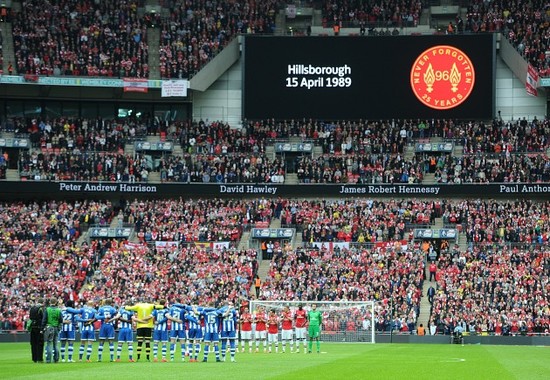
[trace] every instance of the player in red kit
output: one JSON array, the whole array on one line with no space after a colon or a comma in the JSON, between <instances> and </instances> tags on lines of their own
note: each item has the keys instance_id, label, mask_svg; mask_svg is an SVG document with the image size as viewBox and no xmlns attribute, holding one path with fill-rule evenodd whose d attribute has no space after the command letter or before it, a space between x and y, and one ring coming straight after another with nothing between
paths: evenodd
<instances>
[{"instance_id":1,"label":"player in red kit","mask_svg":"<svg viewBox=\"0 0 550 380\"><path fill-rule=\"evenodd\" d=\"M291 312L288 306L285 306L282 315L282 332L281 336L282 344L282 353L286 352L286 345L289 344L291 353L295 352L294 351L293 328L293 317Z\"/></svg>"},{"instance_id":2,"label":"player in red kit","mask_svg":"<svg viewBox=\"0 0 550 380\"><path fill-rule=\"evenodd\" d=\"M275 353L278 353L279 344L278 343L279 319L274 310L271 310L268 317L267 322L267 336L268 352L271 353L272 351L272 345L276 346L275 347Z\"/></svg>"},{"instance_id":3,"label":"player in red kit","mask_svg":"<svg viewBox=\"0 0 550 380\"><path fill-rule=\"evenodd\" d=\"M266 324L267 320L267 316L263 308L259 307L254 316L255 330L255 338L256 352L259 352L259 348L260 342L263 342L263 348L265 354L267 347L267 340L266 342L267 334L267 326Z\"/></svg>"},{"instance_id":4,"label":"player in red kit","mask_svg":"<svg viewBox=\"0 0 550 380\"><path fill-rule=\"evenodd\" d=\"M304 310L302 305L299 306L294 315L295 324L296 344L296 353L299 353L299 342L301 341L303 345L304 353L307 353L307 341L306 336L307 318L307 314L306 310Z\"/></svg>"},{"instance_id":5,"label":"player in red kit","mask_svg":"<svg viewBox=\"0 0 550 380\"><path fill-rule=\"evenodd\" d=\"M252 348L253 343L252 338L252 324L254 320L252 315L249 311L248 307L244 307L240 319L241 328L240 326L241 334L241 352L245 351L246 342L248 342L248 347L251 354Z\"/></svg>"}]
</instances>

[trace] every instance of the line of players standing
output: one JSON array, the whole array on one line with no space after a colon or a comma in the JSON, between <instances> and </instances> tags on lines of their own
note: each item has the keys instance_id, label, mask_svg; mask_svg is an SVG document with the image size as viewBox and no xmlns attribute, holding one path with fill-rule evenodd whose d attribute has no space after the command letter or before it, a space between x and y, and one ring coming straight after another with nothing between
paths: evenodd
<instances>
[{"instance_id":1,"label":"line of players standing","mask_svg":"<svg viewBox=\"0 0 550 380\"><path fill-rule=\"evenodd\" d=\"M137 316L137 306L123 306L118 309L113 306L111 299L106 299L97 310L92 300L79 309L60 303L62 320L59 327L59 348L56 340L53 345L53 361L74 362L74 344L77 327L80 331L81 339L77 360L90 362L95 338L96 322L100 322L97 360L102 361L105 341L109 344L110 361L120 361L124 344L127 345L129 362L134 362L134 338L133 327L137 322L138 328L137 360L141 358L142 344L145 343L146 359L150 361L150 341L153 340L153 361L159 361L159 346L161 351L161 361L168 361L168 353L171 362L175 360L176 349L179 342L182 362L188 356L190 362L198 361L203 342L203 362L207 362L210 349L214 350L216 361L225 361L228 347L231 361L235 363L235 354L237 350L238 327L240 323L241 352L245 352L246 344L249 351L259 352L261 344L264 352L279 352L279 325L281 327L282 352L286 352L286 346L290 344L290 351L299 353L299 341L302 341L304 352L306 352L306 344L307 313L301 306L293 315L287 306L279 317L273 309L268 313L261 307L252 315L247 308L243 309L239 318L233 303L228 303L220 308L196 306L176 303L169 306L163 301L151 308L151 314ZM139 324L153 326L152 335L140 337ZM115 360L115 324L118 324L119 333ZM296 333L296 351L294 349L294 326ZM34 351L32 360L36 361ZM221 351L219 346L221 340Z\"/></svg>"}]
</instances>

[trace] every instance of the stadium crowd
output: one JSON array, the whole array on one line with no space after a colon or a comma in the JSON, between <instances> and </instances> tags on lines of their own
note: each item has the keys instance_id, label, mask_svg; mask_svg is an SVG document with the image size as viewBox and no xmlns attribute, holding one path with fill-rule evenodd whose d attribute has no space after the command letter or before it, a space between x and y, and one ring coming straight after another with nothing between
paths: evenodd
<instances>
[{"instance_id":1,"label":"stadium crowd","mask_svg":"<svg viewBox=\"0 0 550 380\"><path fill-rule=\"evenodd\" d=\"M137 1L119 2L115 0L73 2L64 0L56 3L31 0L27 0L21 3L21 12L16 12L12 24L17 73L29 75L54 75L134 77L147 78L149 73L148 64L147 27L138 15L138 5Z\"/></svg>"},{"instance_id":2,"label":"stadium crowd","mask_svg":"<svg viewBox=\"0 0 550 380\"><path fill-rule=\"evenodd\" d=\"M264 130L254 125L246 125L241 128L232 127L227 123L216 121L209 122L200 119L199 121L187 122L180 128L175 128L175 126L170 126L170 135L174 135L179 140L184 151L189 153L210 154L220 155L235 153L264 153L268 138L273 137Z\"/></svg>"},{"instance_id":3,"label":"stadium crowd","mask_svg":"<svg viewBox=\"0 0 550 380\"><path fill-rule=\"evenodd\" d=\"M432 305L430 327L437 333L448 334L459 324L464 331L474 334L517 335L548 334L550 330L550 305L548 301L549 282L548 273L550 266L550 252L547 245L536 249L515 248L507 245L475 246L470 250L440 257L438 261L439 274L437 280L438 288Z\"/></svg>"},{"instance_id":4,"label":"stadium crowd","mask_svg":"<svg viewBox=\"0 0 550 380\"><path fill-rule=\"evenodd\" d=\"M118 151L125 148L125 143L137 138L142 138L146 135L148 127L147 123L128 118L121 120L113 119L56 117L58 118L12 118L9 122L10 127L17 135L28 136L34 148L40 148L44 153L58 151L69 152L76 149L80 151Z\"/></svg>"},{"instance_id":5,"label":"stadium crowd","mask_svg":"<svg viewBox=\"0 0 550 380\"><path fill-rule=\"evenodd\" d=\"M314 159L310 156L301 156L296 163L298 179L301 183L360 183L364 184L371 183L421 183L423 177L422 166L415 156L412 161L405 160L401 155L379 154L353 154L337 155L325 154Z\"/></svg>"},{"instance_id":6,"label":"stadium crowd","mask_svg":"<svg viewBox=\"0 0 550 380\"><path fill-rule=\"evenodd\" d=\"M112 244L105 254L97 270L81 295L85 299L112 297L117 305L135 301L145 295L161 295L172 302L177 302L182 299L183 295L194 302L206 304L211 302L222 304L228 301L236 301L243 297L247 297L252 281L254 269L257 267L255 250L238 250L234 248L217 251L211 251L199 246L190 246L166 251L154 249L145 244L122 244Z\"/></svg>"},{"instance_id":7,"label":"stadium crowd","mask_svg":"<svg viewBox=\"0 0 550 380\"><path fill-rule=\"evenodd\" d=\"M77 3L64 0L58 3L50 3L33 0L27 0L22 3L21 11L13 12L13 35L17 72L31 78L38 75L58 76L62 75L149 78L147 28L160 28L159 48L160 72L162 78L188 78L194 75L233 39L239 33L273 33L275 26L275 17L280 5L279 1L274 0L257 3L246 1L211 3L200 1L172 1L165 4L170 16L139 11L145 6L144 1L117 2L113 0L98 2L88 0Z\"/></svg>"},{"instance_id":8,"label":"stadium crowd","mask_svg":"<svg viewBox=\"0 0 550 380\"><path fill-rule=\"evenodd\" d=\"M337 301L378 300L387 303L390 298L394 297L395 309L400 321L399 331L414 331L416 324L416 319L419 313L419 304L422 293L422 287L424 268L423 256L417 252L398 249L392 247L374 250L353 247L349 249L288 249L274 256L266 279L262 286L260 298L281 300ZM386 331L392 322L389 314L386 310L377 316L377 330Z\"/></svg>"},{"instance_id":9,"label":"stadium crowd","mask_svg":"<svg viewBox=\"0 0 550 380\"><path fill-rule=\"evenodd\" d=\"M489 153L538 153L543 152L550 147L550 121L546 119L540 121L535 117L532 121L525 118L506 122L500 119L493 120L493 123L473 122L468 122L458 123L450 122L450 127L444 131L444 137L449 138L456 138L464 147L464 153L468 154L472 154L480 152Z\"/></svg>"},{"instance_id":10,"label":"stadium crowd","mask_svg":"<svg viewBox=\"0 0 550 380\"><path fill-rule=\"evenodd\" d=\"M335 23L339 23L343 26L352 27L357 27L365 24L371 27L376 27L380 26L385 27L410 27L417 26L422 12L422 2L414 0L398 1L380 1L366 2L354 0L326 0L322 2L322 8L323 22L329 26Z\"/></svg>"},{"instance_id":11,"label":"stadium crowd","mask_svg":"<svg viewBox=\"0 0 550 380\"><path fill-rule=\"evenodd\" d=\"M272 216L270 202L266 200L247 201L214 199L202 200L136 200L126 205L121 215L123 222L134 225L140 241L148 242L155 241L202 242L223 241L238 242L245 227L260 221L269 222Z\"/></svg>"},{"instance_id":12,"label":"stadium crowd","mask_svg":"<svg viewBox=\"0 0 550 380\"><path fill-rule=\"evenodd\" d=\"M284 183L285 168L281 158L276 158L272 161L264 154L239 154L237 155L225 155L221 156L209 155L196 155L191 168L190 179L191 182L243 183Z\"/></svg>"},{"instance_id":13,"label":"stadium crowd","mask_svg":"<svg viewBox=\"0 0 550 380\"><path fill-rule=\"evenodd\" d=\"M477 332L484 330L495 317L526 326L527 331L545 332L548 316L547 292L548 244L550 236L548 225L548 202L528 201L437 200L433 201L393 200L386 202L371 200L310 201L279 198L247 200L137 200L128 203L117 213L110 202L82 201L58 201L2 204L0 253L2 302L0 311L11 328L19 329L31 297L51 293L74 299L84 284L83 299L112 297L119 303L145 294L168 294L175 299L182 289L193 289L189 294L199 300L219 301L228 297L234 300L247 295L258 267L256 250L235 250L244 228L260 222L269 224L272 218L281 218L281 224L303 225L305 247L294 249L289 245L279 245L273 252L268 275L261 288L259 299L346 300L376 299L386 302L392 295L398 315L392 320L385 307L377 310L377 330L386 331L390 326L409 334L415 327L424 276L424 255L420 253L421 246L413 244L410 229L413 225L428 225L441 216L444 225L465 231L469 244L467 251L456 246L441 251L437 258L437 292L433 305L432 324L437 329L465 318L474 308ZM117 219L119 224L135 226L136 241L95 239L82 245L75 243L87 224L110 224ZM212 248L217 242L230 242L228 246ZM336 242L369 244L339 246ZM490 289L491 299L482 297ZM315 248L313 242L325 242Z\"/></svg>"},{"instance_id":14,"label":"stadium crowd","mask_svg":"<svg viewBox=\"0 0 550 380\"><path fill-rule=\"evenodd\" d=\"M424 226L431 225L441 214L443 203L439 201L401 200L393 200L385 202L369 199L331 201L327 200L306 200L289 202L284 204L281 213L281 224L297 226L302 233L303 242L356 242L360 243L409 240L410 229L414 226Z\"/></svg>"},{"instance_id":15,"label":"stadium crowd","mask_svg":"<svg viewBox=\"0 0 550 380\"><path fill-rule=\"evenodd\" d=\"M112 212L111 202L86 200L75 202L56 201L42 202L3 202L0 206L0 270L1 274L0 289L0 314L3 318L4 327L9 325L9 329L22 329L25 315L33 299L39 296L54 293L60 297L76 299L76 295L84 285L88 270L94 262L99 262L99 257L95 257L95 252L86 245L79 246L75 243L86 225L98 223L109 223Z\"/></svg>"},{"instance_id":16,"label":"stadium crowd","mask_svg":"<svg viewBox=\"0 0 550 380\"><path fill-rule=\"evenodd\" d=\"M436 162L435 169L435 181L438 183L457 184L466 183L490 183L494 182L505 183L514 183L518 182L525 183L550 182L550 160L546 154L508 154L494 155L479 153L471 155L466 155L462 157L454 157L451 155L439 156L437 159L433 158Z\"/></svg>"},{"instance_id":17,"label":"stadium crowd","mask_svg":"<svg viewBox=\"0 0 550 380\"><path fill-rule=\"evenodd\" d=\"M547 245L550 241L550 226L548 225L550 205L548 201L544 202L539 202L527 200L505 201L450 201L444 204L442 217L444 224L451 226L461 225L465 232L471 248L480 243L495 244L493 243L514 243Z\"/></svg>"},{"instance_id":18,"label":"stadium crowd","mask_svg":"<svg viewBox=\"0 0 550 380\"><path fill-rule=\"evenodd\" d=\"M48 181L65 180L88 181L131 182L147 182L149 174L150 165L145 157L138 155L128 155L116 152L83 152L72 150L71 152L47 153L21 153L19 161L19 173L22 180Z\"/></svg>"},{"instance_id":19,"label":"stadium crowd","mask_svg":"<svg viewBox=\"0 0 550 380\"><path fill-rule=\"evenodd\" d=\"M239 33L274 33L276 14L284 4L277 0L258 2L244 0L233 2L172 1L165 3L170 15L145 13L142 17L139 11L145 5L141 0L122 3L111 0L102 2L86 1L76 4L65 0L55 4L27 0L22 3L22 10L13 14L13 35L16 58L16 71L32 78L36 75L65 75L131 77L147 78L149 74L148 60L147 27L160 29L159 53L161 78L188 78L194 75ZM524 58L537 68L541 76L548 76L550 68L547 52L549 31L546 21L548 8L546 3L540 1L525 3L474 0L468 3L464 20L459 14L445 33L467 33L502 32ZM353 0L327 0L320 3L324 27L350 27L369 28L393 28L399 34L397 28L418 26L423 9L422 2L414 0L365 2Z\"/></svg>"},{"instance_id":20,"label":"stadium crowd","mask_svg":"<svg viewBox=\"0 0 550 380\"><path fill-rule=\"evenodd\" d=\"M436 183L544 182L549 179L550 163L545 152L550 146L550 126L547 120L519 120L507 122L497 119L490 123L475 121L465 122L450 120L344 121L333 123L309 120L276 122L269 119L257 122L244 122L243 128L232 128L228 123L203 121L189 122L160 122L156 120L81 118L60 117L56 118L15 118L10 120L10 127L19 135L28 135L34 148L41 148L44 159L37 153L22 154L20 170L24 178L64 178L121 181L141 181L148 177L146 171L160 171L161 182L205 182L228 183L237 182L282 183L289 168L277 156L271 163L265 155L266 148L275 141L282 141L295 136L322 146L324 155L314 158L307 154L297 157L290 169L297 174L300 183L422 183L426 173L434 173ZM76 164L69 170L58 172L59 163L77 161L84 151L117 152L124 167L112 175L92 175L86 172L94 171ZM159 141L179 141L184 156L174 155L170 152L145 160L141 151L133 157L120 158L126 145L144 139L148 134L159 135ZM464 156L418 150L412 158L405 159L406 152L415 149L414 142L429 143L434 138L463 147ZM37 161L49 163L36 170Z\"/></svg>"},{"instance_id":21,"label":"stadium crowd","mask_svg":"<svg viewBox=\"0 0 550 380\"><path fill-rule=\"evenodd\" d=\"M446 32L455 33L468 33L501 32L514 46L523 57L536 68L541 76L549 76L549 61L547 53L548 47L548 39L550 31L547 24L548 12L548 4L542 1L529 2L501 1L487 1L476 0L468 2L465 19L457 15L455 22Z\"/></svg>"},{"instance_id":22,"label":"stadium crowd","mask_svg":"<svg viewBox=\"0 0 550 380\"><path fill-rule=\"evenodd\" d=\"M257 2L243 0L232 2L221 2L187 1L177 0L169 3L169 17L160 19L161 38L159 51L160 59L160 72L162 78L189 78L195 74L231 41L237 34L254 33L270 34L274 32L276 14L280 2L276 0Z\"/></svg>"}]
</instances>

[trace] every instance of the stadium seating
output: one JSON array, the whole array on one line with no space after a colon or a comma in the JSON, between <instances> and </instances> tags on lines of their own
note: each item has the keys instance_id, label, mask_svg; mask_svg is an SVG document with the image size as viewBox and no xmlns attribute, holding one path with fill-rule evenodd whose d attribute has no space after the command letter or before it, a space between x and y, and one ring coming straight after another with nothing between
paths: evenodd
<instances>
[{"instance_id":1,"label":"stadium seating","mask_svg":"<svg viewBox=\"0 0 550 380\"><path fill-rule=\"evenodd\" d=\"M547 272L549 265L548 259L549 255L548 246L535 249L514 248L506 245L476 247L469 251L441 257L438 263L440 270L438 281L438 290L434 298L432 309L431 324L435 326L439 333L448 333L458 324L463 325L464 330L471 334L520 335L547 334L549 326L548 311L549 306L546 291L548 284Z\"/></svg>"},{"instance_id":2,"label":"stadium seating","mask_svg":"<svg viewBox=\"0 0 550 380\"><path fill-rule=\"evenodd\" d=\"M275 17L279 2L275 0L252 2L244 0L232 2L206 3L199 1L185 1L179 0L171 3L169 10L171 17L160 20L161 38L159 52L161 78L188 78L193 76L234 38L238 33L273 33L275 25Z\"/></svg>"},{"instance_id":3,"label":"stadium seating","mask_svg":"<svg viewBox=\"0 0 550 380\"><path fill-rule=\"evenodd\" d=\"M344 26L349 27L358 27L362 22L374 27L380 26L387 27L391 27L416 26L422 11L422 4L420 1L410 0L403 2L392 1L388 2L376 1L370 2L366 2L354 0L324 0L322 7L323 22L329 27L336 23L340 23Z\"/></svg>"},{"instance_id":4,"label":"stadium seating","mask_svg":"<svg viewBox=\"0 0 550 380\"><path fill-rule=\"evenodd\" d=\"M19 162L20 177L24 180L46 181L57 180L96 181L123 182L147 182L150 169L147 160L141 156L126 155L118 152L88 152L82 153L78 150L73 150L69 152L57 149L52 152L40 153L22 153Z\"/></svg>"},{"instance_id":5,"label":"stadium seating","mask_svg":"<svg viewBox=\"0 0 550 380\"><path fill-rule=\"evenodd\" d=\"M454 158L450 155L441 158L442 163L438 162L435 174L435 182L451 184L472 183L510 182L512 183L521 182L525 183L550 182L550 162L547 154L505 154L495 155L480 153L464 156L461 158Z\"/></svg>"},{"instance_id":6,"label":"stadium seating","mask_svg":"<svg viewBox=\"0 0 550 380\"><path fill-rule=\"evenodd\" d=\"M410 228L431 225L440 212L440 206L436 207L435 201L398 201L384 202L369 200L314 201L310 200L304 200L300 202L290 202L285 205L281 213L281 224L299 227L304 242L326 242L339 241L365 243L408 240Z\"/></svg>"},{"instance_id":7,"label":"stadium seating","mask_svg":"<svg viewBox=\"0 0 550 380\"><path fill-rule=\"evenodd\" d=\"M541 76L546 76L550 75L548 55L546 54L548 47L545 36L548 32L548 26L544 21L547 11L546 3L538 2L532 5L510 1L499 2L495 1L484 1L476 0L468 2L467 12L465 20L460 19L463 27L457 27L458 31L463 31L467 33L501 32L514 46L525 59L536 68Z\"/></svg>"},{"instance_id":8,"label":"stadium seating","mask_svg":"<svg viewBox=\"0 0 550 380\"><path fill-rule=\"evenodd\" d=\"M212 200L189 200L185 201L181 200L136 201L129 204L124 211L124 219L130 223L135 224L139 239L144 242L165 241L195 242L228 241L235 243L240 239L244 227L252 225L256 221L269 221L272 215L271 202Z\"/></svg>"},{"instance_id":9,"label":"stadium seating","mask_svg":"<svg viewBox=\"0 0 550 380\"><path fill-rule=\"evenodd\" d=\"M70 151L77 149L82 152L87 151L115 151L123 150L126 142L131 143L134 139L146 137L148 128L145 122L137 121L129 118L122 120L112 119L56 117L58 118L12 118L12 122L16 133L28 136L34 148L39 148L43 154L64 151Z\"/></svg>"},{"instance_id":10,"label":"stadium seating","mask_svg":"<svg viewBox=\"0 0 550 380\"><path fill-rule=\"evenodd\" d=\"M356 154L334 155L327 154L314 159L308 156L300 158L296 164L296 170L300 183L360 183L364 184L381 183L421 183L423 174L422 171L423 165L415 158L411 161L405 161L401 155L379 154Z\"/></svg>"},{"instance_id":11,"label":"stadium seating","mask_svg":"<svg viewBox=\"0 0 550 380\"><path fill-rule=\"evenodd\" d=\"M332 301L345 300L378 300L387 304L392 297L399 323L397 329L405 333L414 330L419 310L419 302L422 295L422 285L424 269L423 255L417 252L388 249L372 250L358 247L349 249L300 249L296 250L290 249L280 250L271 261L267 279L262 286L260 299L287 300ZM391 323L386 309L376 316L378 331L388 331Z\"/></svg>"},{"instance_id":12,"label":"stadium seating","mask_svg":"<svg viewBox=\"0 0 550 380\"><path fill-rule=\"evenodd\" d=\"M117 304L136 301L141 295L160 295L170 302L184 301L204 304L211 302L218 304L231 300L235 301L248 295L252 280L255 257L255 251L240 251L233 249L218 251L209 251L200 247L179 248L176 253L156 252L145 244L123 244L118 246L114 245L107 250L99 267L81 296L86 299L112 297Z\"/></svg>"},{"instance_id":13,"label":"stadium seating","mask_svg":"<svg viewBox=\"0 0 550 380\"><path fill-rule=\"evenodd\" d=\"M17 70L18 74L39 75L56 75L127 77L148 77L148 50L145 24L137 14L137 2L121 2L114 0L96 1L86 0L78 3L65 0L53 3L35 0L24 1L21 11L16 13L13 22L13 36Z\"/></svg>"},{"instance_id":14,"label":"stadium seating","mask_svg":"<svg viewBox=\"0 0 550 380\"><path fill-rule=\"evenodd\" d=\"M443 222L451 226L460 224L464 230L471 248L480 243L492 244L497 243L542 244L547 245L550 241L550 229L546 223L550 206L549 202L540 202L525 200L523 201L503 201L499 202L489 201L478 201L448 202L443 205Z\"/></svg>"},{"instance_id":15,"label":"stadium seating","mask_svg":"<svg viewBox=\"0 0 550 380\"><path fill-rule=\"evenodd\" d=\"M66 297L79 292L85 280L87 268L91 268L91 264L100 260L87 245L78 246L76 241L87 224L100 223L109 223L112 216L112 206L110 202L101 202L86 200L77 202L52 201L40 203L4 202L0 204L0 228L2 232L0 238L0 314L9 320L10 328L22 329L25 316L33 299L40 296L48 296L53 294Z\"/></svg>"},{"instance_id":16,"label":"stadium seating","mask_svg":"<svg viewBox=\"0 0 550 380\"><path fill-rule=\"evenodd\" d=\"M398 311L396 319L390 321L386 308L379 308L376 329L386 331L391 324L403 333L411 332L417 320L424 272L424 257L418 245L412 244L410 228L429 226L433 219L441 217L446 226L461 226L469 243L466 251L455 246L438 255L438 293L433 304L432 323L442 329L461 319L475 324L471 332L504 334L505 328L497 329L496 315L510 324L510 334L525 325L526 332L545 332L547 301L544 295L547 281L549 229L547 225L549 202L460 200L436 201L394 200L387 202L369 200L337 201L282 200L136 200L127 204L121 212L123 222L135 226L137 241L92 240L89 245L75 244L85 224L110 224L114 216L113 207L109 202L81 201L51 201L44 203L2 203L0 263L2 297L13 300L11 309L0 311L13 317L14 322L24 314L30 295L45 294L53 289L61 295L78 291L87 277L89 281L83 294L85 298L112 296L119 302L125 302L147 291L176 299L186 287L191 287L190 299L218 301L225 296L235 299L246 295L257 267L255 250L209 249L217 242L229 242L229 248L238 243L246 226L269 226L272 217L281 217L281 224L295 224L313 232L304 239L305 247L276 246L268 276L262 288L261 298L270 300L287 299L330 300L378 299L385 302L392 297ZM180 248L157 247L156 242L176 241ZM526 294L535 294L536 303L525 303ZM325 242L316 249L309 241ZM465 318L475 309L475 321ZM465 288L471 290L471 296L464 297ZM356 243L340 247L336 242ZM503 298L513 290L513 297ZM488 288L491 298L485 297Z\"/></svg>"},{"instance_id":17,"label":"stadium seating","mask_svg":"<svg viewBox=\"0 0 550 380\"><path fill-rule=\"evenodd\" d=\"M269 229L277 218L284 227L296 227L301 246L276 243L259 296L266 300L380 300L376 308L376 331L387 331L392 327L405 334L416 330L425 279L426 254L414 234L416 228L456 228L461 239L437 250L436 294L431 309L430 324L438 333L449 334L458 323L470 334L518 335L549 334L550 203L546 200L397 199L344 198L340 199L242 198L212 199L176 199L148 198L141 192L139 199L120 200L120 221L136 230L130 240L94 239L81 244L79 240L89 224L111 225L116 209L110 201L2 202L0 210L0 327L21 330L32 298L44 295L88 299L113 297L117 305L136 301L141 295L201 303L235 301L247 297L259 265L256 249L238 249L240 240L251 227ZM147 182L152 173L170 188L173 183L212 183L283 184L295 173L300 184L425 184L550 183L550 120L462 120L440 119L337 120L293 119L242 120L242 127L211 120L164 120L143 115L141 119L112 117L106 118L46 117L16 117L9 121L18 137L29 137L32 148L18 151L16 166L0 155L0 179L5 179L7 167L17 167L22 181L58 181ZM26 0L13 15L14 71L32 81L37 75L62 76L149 77L147 34L158 27L161 78L191 78L239 33L273 34L276 14L287 4L278 0L214 2L198 0L160 1L162 14L141 16L146 2ZM550 75L548 5L542 2L524 3L473 0L456 33L502 33L543 77ZM417 25L424 3L414 0L392 1L323 0L321 7L324 26L375 28L397 28ZM314 153L304 152L293 161L273 150L277 142L314 144ZM173 151L132 150L136 142L154 140L173 142ZM453 143L451 151L416 151L419 144ZM0 67L2 63L2 39L13 37L0 35Z\"/></svg>"}]
</instances>

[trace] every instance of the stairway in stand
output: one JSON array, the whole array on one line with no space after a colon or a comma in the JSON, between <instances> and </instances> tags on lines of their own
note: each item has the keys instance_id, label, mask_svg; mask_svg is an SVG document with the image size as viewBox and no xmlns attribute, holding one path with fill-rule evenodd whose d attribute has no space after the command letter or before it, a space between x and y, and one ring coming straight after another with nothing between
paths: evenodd
<instances>
[{"instance_id":1,"label":"stairway in stand","mask_svg":"<svg viewBox=\"0 0 550 380\"><path fill-rule=\"evenodd\" d=\"M296 185L299 183L297 174L295 173L287 173L285 176L285 185Z\"/></svg>"},{"instance_id":2,"label":"stairway in stand","mask_svg":"<svg viewBox=\"0 0 550 380\"><path fill-rule=\"evenodd\" d=\"M6 172L6 180L9 181L20 181L20 177L19 172L17 169L7 169Z\"/></svg>"},{"instance_id":3,"label":"stairway in stand","mask_svg":"<svg viewBox=\"0 0 550 380\"><path fill-rule=\"evenodd\" d=\"M425 267L425 273L426 279L423 283L422 292L422 296L420 302L420 309L419 314L417 317L417 326L423 324L427 336L429 333L428 322L429 322L431 310L431 305L428 299L427 292L431 285L437 290L437 283L434 281L429 281L429 267L427 264Z\"/></svg>"}]
</instances>

